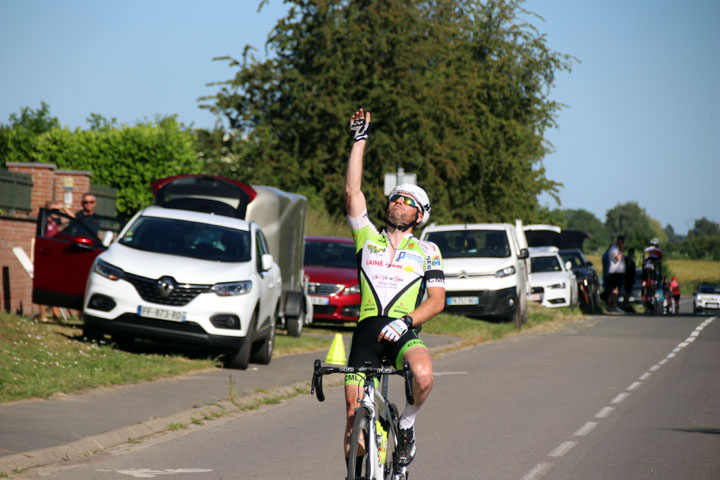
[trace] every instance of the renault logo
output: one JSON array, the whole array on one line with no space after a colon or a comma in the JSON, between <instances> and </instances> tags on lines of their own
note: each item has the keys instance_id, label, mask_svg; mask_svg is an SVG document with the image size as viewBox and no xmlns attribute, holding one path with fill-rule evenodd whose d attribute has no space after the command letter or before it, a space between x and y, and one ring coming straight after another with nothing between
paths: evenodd
<instances>
[{"instance_id":1,"label":"renault logo","mask_svg":"<svg viewBox=\"0 0 720 480\"><path fill-rule=\"evenodd\" d=\"M177 286L177 282L173 278L169 276L164 276L157 280L157 285L159 293L164 297L170 296Z\"/></svg>"}]
</instances>

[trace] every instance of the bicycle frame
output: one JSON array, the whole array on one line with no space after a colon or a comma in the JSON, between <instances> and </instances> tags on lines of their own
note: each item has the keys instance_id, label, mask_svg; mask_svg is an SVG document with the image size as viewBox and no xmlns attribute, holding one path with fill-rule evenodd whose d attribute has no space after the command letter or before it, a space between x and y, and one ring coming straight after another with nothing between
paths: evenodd
<instances>
[{"instance_id":1,"label":"bicycle frame","mask_svg":"<svg viewBox=\"0 0 720 480\"><path fill-rule=\"evenodd\" d=\"M379 415L386 414L390 420L388 428L391 430L393 442L393 456L397 445L397 423L400 419L390 406L387 396L389 375L399 375L405 378L405 395L409 404L414 404L414 398L412 390L412 373L406 361L403 366L403 371L390 368L366 366L357 368L351 367L321 367L321 360L315 360L313 378L311 388L311 394L315 394L321 403L325 398L322 386L322 376L331 373L364 373L363 394L357 412L365 408L368 412L367 438L365 438L365 446L366 456L371 459L366 477L370 480L384 480L386 472L380 458L376 425ZM397 480L406 477L406 467L397 465L393 459L392 479ZM375 379L381 379L382 384L381 392L377 392L375 385Z\"/></svg>"}]
</instances>

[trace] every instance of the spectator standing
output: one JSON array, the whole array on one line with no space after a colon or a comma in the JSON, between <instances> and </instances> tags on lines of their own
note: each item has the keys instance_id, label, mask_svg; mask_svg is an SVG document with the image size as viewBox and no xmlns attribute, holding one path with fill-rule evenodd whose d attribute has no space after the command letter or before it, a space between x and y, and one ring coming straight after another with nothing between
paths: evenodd
<instances>
[{"instance_id":1,"label":"spectator standing","mask_svg":"<svg viewBox=\"0 0 720 480\"><path fill-rule=\"evenodd\" d=\"M672 296L672 299L674 303L674 313L679 315L679 310L680 292L679 283L676 276L672 276L670 283L670 292Z\"/></svg>"},{"instance_id":2,"label":"spectator standing","mask_svg":"<svg viewBox=\"0 0 720 480\"><path fill-rule=\"evenodd\" d=\"M90 192L83 194L81 202L82 209L75 214L75 218L80 221L91 230L93 234L97 236L99 231L99 224L98 219L95 217L96 197Z\"/></svg>"},{"instance_id":3,"label":"spectator standing","mask_svg":"<svg viewBox=\"0 0 720 480\"><path fill-rule=\"evenodd\" d=\"M633 289L636 271L634 256L635 252L635 248L630 248L625 258L625 270L624 291L623 310L628 311L632 311L629 303L629 299L632 293Z\"/></svg>"},{"instance_id":4,"label":"spectator standing","mask_svg":"<svg viewBox=\"0 0 720 480\"><path fill-rule=\"evenodd\" d=\"M612 245L608 251L609 266L608 269L608 290L609 288L608 302L609 306L608 311L612 313L625 313L618 306L619 290L624 281L625 275L625 270L624 251L625 241L624 236L619 235L616 240L615 244Z\"/></svg>"}]
</instances>

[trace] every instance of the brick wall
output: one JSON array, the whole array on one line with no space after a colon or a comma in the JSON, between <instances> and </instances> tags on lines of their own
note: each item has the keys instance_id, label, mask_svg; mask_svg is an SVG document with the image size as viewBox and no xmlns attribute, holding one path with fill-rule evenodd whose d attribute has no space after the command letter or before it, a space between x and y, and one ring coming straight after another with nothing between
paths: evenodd
<instances>
[{"instance_id":1,"label":"brick wall","mask_svg":"<svg viewBox=\"0 0 720 480\"><path fill-rule=\"evenodd\" d=\"M11 171L31 174L33 179L33 188L31 198L32 213L25 215L21 213L7 214L0 214L0 276L5 271L9 271L9 285L5 284L4 275L2 279L2 291L0 291L0 302L3 310L30 316L38 312L37 305L32 304L32 280L13 252L13 247L21 247L28 257L33 258L32 246L33 247L38 210L48 202L63 203L73 211L81 210L81 196L90 190L91 171L80 171L58 170L54 164L28 163L9 163L5 166ZM10 303L6 305L6 299L4 295L9 287Z\"/></svg>"}]
</instances>

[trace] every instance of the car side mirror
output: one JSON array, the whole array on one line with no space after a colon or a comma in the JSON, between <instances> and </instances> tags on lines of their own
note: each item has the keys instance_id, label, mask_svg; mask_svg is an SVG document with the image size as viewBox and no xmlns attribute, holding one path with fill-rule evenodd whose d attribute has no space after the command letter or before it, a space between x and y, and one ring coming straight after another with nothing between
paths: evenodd
<instances>
[{"instance_id":1,"label":"car side mirror","mask_svg":"<svg viewBox=\"0 0 720 480\"><path fill-rule=\"evenodd\" d=\"M529 256L529 252L527 248L521 248L518 257L520 259L527 259Z\"/></svg>"},{"instance_id":2,"label":"car side mirror","mask_svg":"<svg viewBox=\"0 0 720 480\"><path fill-rule=\"evenodd\" d=\"M272 267L273 262L273 258L271 254L263 254L261 259L261 263L262 271L267 271L271 269Z\"/></svg>"},{"instance_id":3,"label":"car side mirror","mask_svg":"<svg viewBox=\"0 0 720 480\"><path fill-rule=\"evenodd\" d=\"M572 270L572 265L571 261L566 261L565 264L565 269L568 271Z\"/></svg>"}]
</instances>

